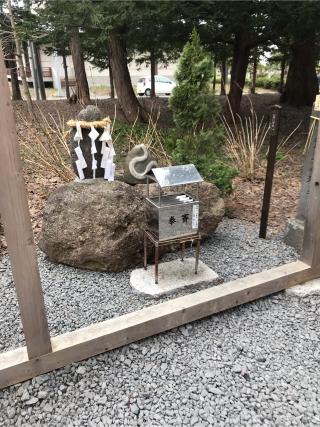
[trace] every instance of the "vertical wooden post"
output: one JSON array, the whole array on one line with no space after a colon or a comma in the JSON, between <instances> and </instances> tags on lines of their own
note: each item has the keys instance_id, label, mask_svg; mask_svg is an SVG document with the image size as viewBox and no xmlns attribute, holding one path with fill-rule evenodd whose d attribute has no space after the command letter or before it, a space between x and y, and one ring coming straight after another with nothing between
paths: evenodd
<instances>
[{"instance_id":1,"label":"vertical wooden post","mask_svg":"<svg viewBox=\"0 0 320 427\"><path fill-rule=\"evenodd\" d=\"M3 223L19 305L29 359L51 352L51 344L39 274L27 199L27 194L23 178L21 161L19 155L14 116L7 79L2 49L0 49L0 131L0 210Z\"/></svg>"},{"instance_id":2,"label":"vertical wooden post","mask_svg":"<svg viewBox=\"0 0 320 427\"><path fill-rule=\"evenodd\" d=\"M302 176L301 181L301 187L299 199L297 209L297 213L296 218L304 221L306 212L307 205L307 201L309 197L310 182L311 180L313 168L315 147L317 142L318 129L320 116L320 95L317 95L316 100L313 107L310 120L309 133L308 137L309 141L304 161Z\"/></svg>"},{"instance_id":3,"label":"vertical wooden post","mask_svg":"<svg viewBox=\"0 0 320 427\"><path fill-rule=\"evenodd\" d=\"M314 160L311 181L310 181L308 201L305 216L306 221L305 224L303 247L301 260L312 267L316 267L320 266L320 223L319 225L320 217L320 126L318 126L317 138L314 155Z\"/></svg>"},{"instance_id":4,"label":"vertical wooden post","mask_svg":"<svg viewBox=\"0 0 320 427\"><path fill-rule=\"evenodd\" d=\"M280 118L281 107L277 105L272 107L270 118L270 129L271 135L267 163L267 167L262 207L259 237L262 238L266 238L266 233L267 229L269 212L271 196L273 181L274 169L276 158Z\"/></svg>"}]
</instances>

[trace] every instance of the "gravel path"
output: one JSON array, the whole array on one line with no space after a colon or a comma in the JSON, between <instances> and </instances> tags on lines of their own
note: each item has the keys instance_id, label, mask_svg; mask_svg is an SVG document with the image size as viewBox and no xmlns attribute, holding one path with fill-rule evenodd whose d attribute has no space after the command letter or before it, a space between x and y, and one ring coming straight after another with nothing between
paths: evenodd
<instances>
[{"instance_id":1,"label":"gravel path","mask_svg":"<svg viewBox=\"0 0 320 427\"><path fill-rule=\"evenodd\" d=\"M259 425L282 426L320 426L320 378L319 374L320 350L319 346L320 308L317 297L299 299L282 293L228 311L88 360L9 388L0 392L0 425L82 426L127 425L160 426L174 425L255 426ZM160 302L134 294L128 284L130 272L118 274L92 273L54 265L40 257L40 266L51 333L56 334ZM297 254L278 240L259 241L256 227L237 220L226 220L220 226L214 236L203 245L201 259L214 269L226 280L233 279L296 259ZM1 291L0 314L0 344L4 350L23 344L21 329L13 287L6 258L0 261L0 287Z\"/></svg>"}]
</instances>

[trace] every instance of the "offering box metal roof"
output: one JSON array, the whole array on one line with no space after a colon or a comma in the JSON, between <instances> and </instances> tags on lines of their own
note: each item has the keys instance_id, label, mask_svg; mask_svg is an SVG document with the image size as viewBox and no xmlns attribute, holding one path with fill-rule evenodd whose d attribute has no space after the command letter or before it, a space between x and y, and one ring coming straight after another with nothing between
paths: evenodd
<instances>
[{"instance_id":1,"label":"offering box metal roof","mask_svg":"<svg viewBox=\"0 0 320 427\"><path fill-rule=\"evenodd\" d=\"M159 168L153 168L152 171L154 175L156 181L161 188L196 183L203 182L203 179L200 175L196 168L192 163L187 165L182 165L174 166Z\"/></svg>"}]
</instances>

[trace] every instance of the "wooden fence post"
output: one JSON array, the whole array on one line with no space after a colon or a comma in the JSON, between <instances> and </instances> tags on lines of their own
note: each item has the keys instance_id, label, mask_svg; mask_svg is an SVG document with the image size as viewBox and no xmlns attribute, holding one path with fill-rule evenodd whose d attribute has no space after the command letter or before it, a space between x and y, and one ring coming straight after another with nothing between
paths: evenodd
<instances>
[{"instance_id":1,"label":"wooden fence post","mask_svg":"<svg viewBox=\"0 0 320 427\"><path fill-rule=\"evenodd\" d=\"M51 342L48 327L40 279L27 199L27 194L22 171L22 166L19 153L13 109L10 98L10 94L4 61L3 52L0 46L0 141L0 210L3 223L19 305L29 359L35 358L44 354L51 352Z\"/></svg>"},{"instance_id":2,"label":"wooden fence post","mask_svg":"<svg viewBox=\"0 0 320 427\"><path fill-rule=\"evenodd\" d=\"M317 138L314 155L314 160L311 179L309 189L308 201L305 216L306 221L305 226L302 255L301 257L302 261L314 268L316 267L320 267L320 126L318 126Z\"/></svg>"},{"instance_id":3,"label":"wooden fence post","mask_svg":"<svg viewBox=\"0 0 320 427\"><path fill-rule=\"evenodd\" d=\"M302 176L301 181L301 187L297 209L296 219L305 221L306 207L307 209L307 202L309 195L310 181L311 179L314 161L314 155L318 132L319 123L320 115L320 95L317 95L311 114L309 130L309 142L306 153L304 161Z\"/></svg>"},{"instance_id":4,"label":"wooden fence post","mask_svg":"<svg viewBox=\"0 0 320 427\"><path fill-rule=\"evenodd\" d=\"M280 116L282 107L278 105L274 105L271 109L270 118L270 139L267 163L266 177L265 182L261 215L260 225L259 238L266 238L270 205L273 180L277 149L280 120Z\"/></svg>"}]
</instances>

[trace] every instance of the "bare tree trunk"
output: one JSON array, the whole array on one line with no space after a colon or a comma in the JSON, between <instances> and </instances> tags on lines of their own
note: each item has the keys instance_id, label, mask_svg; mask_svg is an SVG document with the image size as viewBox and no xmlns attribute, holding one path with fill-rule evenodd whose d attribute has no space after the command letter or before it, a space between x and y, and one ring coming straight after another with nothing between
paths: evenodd
<instances>
[{"instance_id":1,"label":"bare tree trunk","mask_svg":"<svg viewBox=\"0 0 320 427\"><path fill-rule=\"evenodd\" d=\"M249 61L250 49L244 40L240 37L238 37L235 42L233 56L231 74L230 90L228 96L231 108L234 114L239 113L243 90L245 83L246 74Z\"/></svg>"},{"instance_id":2,"label":"bare tree trunk","mask_svg":"<svg viewBox=\"0 0 320 427\"><path fill-rule=\"evenodd\" d=\"M221 62L221 73L220 90L220 95L222 96L226 95L225 85L226 83L226 59L222 59Z\"/></svg>"},{"instance_id":3,"label":"bare tree trunk","mask_svg":"<svg viewBox=\"0 0 320 427\"><path fill-rule=\"evenodd\" d=\"M154 53L153 49L150 53L150 62L151 80L151 98L155 98L156 94L155 89L155 74L156 62L154 54Z\"/></svg>"},{"instance_id":4,"label":"bare tree trunk","mask_svg":"<svg viewBox=\"0 0 320 427\"><path fill-rule=\"evenodd\" d=\"M33 82L33 86L35 93L37 102L40 99L39 81L38 76L38 71L36 67L35 59L35 55L33 42L29 41L28 42L29 60L29 64L31 64L31 74Z\"/></svg>"},{"instance_id":5,"label":"bare tree trunk","mask_svg":"<svg viewBox=\"0 0 320 427\"><path fill-rule=\"evenodd\" d=\"M71 38L70 44L70 48L72 57L77 85L79 101L82 103L87 104L91 104L90 96L89 87L86 74L83 55L81 45L80 38L78 29L73 34Z\"/></svg>"},{"instance_id":6,"label":"bare tree trunk","mask_svg":"<svg viewBox=\"0 0 320 427\"><path fill-rule=\"evenodd\" d=\"M37 71L38 83L40 94L41 101L42 100L46 100L46 95L42 69L41 61L40 57L39 48L35 43L33 43L33 47L35 56L35 62Z\"/></svg>"},{"instance_id":7,"label":"bare tree trunk","mask_svg":"<svg viewBox=\"0 0 320 427\"><path fill-rule=\"evenodd\" d=\"M284 85L285 70L286 66L286 60L285 55L283 55L281 61L281 67L280 82L278 90L281 94L283 93Z\"/></svg>"},{"instance_id":8,"label":"bare tree trunk","mask_svg":"<svg viewBox=\"0 0 320 427\"><path fill-rule=\"evenodd\" d=\"M125 43L116 31L111 32L109 45L110 49L110 60L114 78L115 87L120 105L126 118L129 123L134 123L135 121L144 122L148 120L147 114L138 102L133 89L127 64L127 60Z\"/></svg>"},{"instance_id":9,"label":"bare tree trunk","mask_svg":"<svg viewBox=\"0 0 320 427\"><path fill-rule=\"evenodd\" d=\"M26 41L22 41L23 59L24 57L25 62L25 66L27 70L31 70L30 60L29 56L28 47L28 43Z\"/></svg>"},{"instance_id":10,"label":"bare tree trunk","mask_svg":"<svg viewBox=\"0 0 320 427\"><path fill-rule=\"evenodd\" d=\"M114 85L113 72L111 64L109 59L108 69L109 67L109 73L110 89L110 96L113 100L115 97L115 90Z\"/></svg>"},{"instance_id":11,"label":"bare tree trunk","mask_svg":"<svg viewBox=\"0 0 320 427\"><path fill-rule=\"evenodd\" d=\"M256 86L257 67L258 59L257 48L254 49L253 60L253 66L252 75L252 79L250 87L250 92L251 94L255 94Z\"/></svg>"},{"instance_id":12,"label":"bare tree trunk","mask_svg":"<svg viewBox=\"0 0 320 427\"><path fill-rule=\"evenodd\" d=\"M11 68L10 72L11 80L12 95L12 99L13 101L22 100L20 86L18 78L18 74L16 65L15 65Z\"/></svg>"},{"instance_id":13,"label":"bare tree trunk","mask_svg":"<svg viewBox=\"0 0 320 427\"><path fill-rule=\"evenodd\" d=\"M17 66L14 51L14 47L13 47L10 42L10 45L7 50L11 49L9 50L11 51L7 53L6 58L7 66L10 70L11 85L12 93L12 99L13 101L22 100L19 81L18 76Z\"/></svg>"},{"instance_id":14,"label":"bare tree trunk","mask_svg":"<svg viewBox=\"0 0 320 427\"><path fill-rule=\"evenodd\" d=\"M212 87L213 91L213 95L215 95L216 83L216 57L214 57L213 70L214 68L213 72L214 70L213 75L213 82Z\"/></svg>"},{"instance_id":15,"label":"bare tree trunk","mask_svg":"<svg viewBox=\"0 0 320 427\"><path fill-rule=\"evenodd\" d=\"M16 53L17 59L19 65L19 69L22 82L23 89L24 95L26 99L28 110L30 114L33 114L33 109L32 102L28 85L24 66L22 58L22 54L23 54L21 41L17 33L12 9L11 0L8 0L7 5L12 30L16 49Z\"/></svg>"},{"instance_id":16,"label":"bare tree trunk","mask_svg":"<svg viewBox=\"0 0 320 427\"><path fill-rule=\"evenodd\" d=\"M68 101L70 98L70 86L68 74L68 68L66 58L65 52L64 54L63 52L62 57L64 72L65 79L66 97Z\"/></svg>"},{"instance_id":17,"label":"bare tree trunk","mask_svg":"<svg viewBox=\"0 0 320 427\"><path fill-rule=\"evenodd\" d=\"M319 92L316 70L316 51L315 40L306 39L301 43L293 45L292 50L293 55L289 67L285 88L281 98L281 102L286 102L290 105L295 107L306 106L312 106L316 96Z\"/></svg>"}]
</instances>

